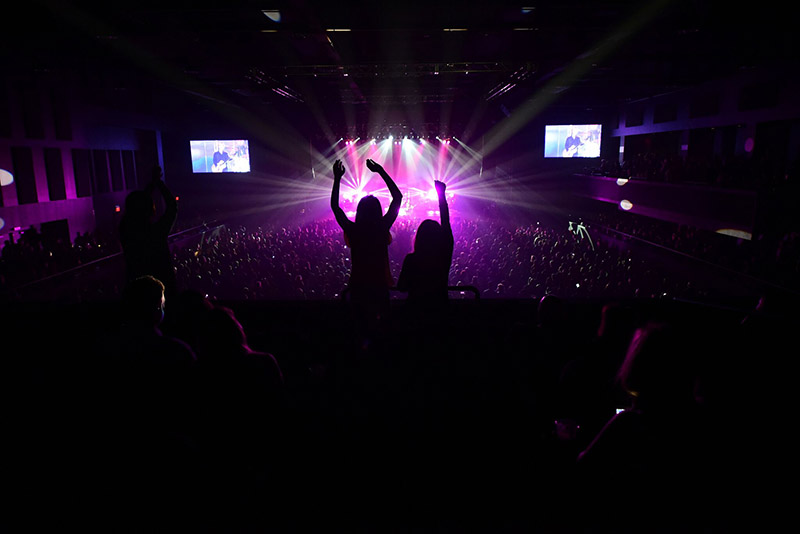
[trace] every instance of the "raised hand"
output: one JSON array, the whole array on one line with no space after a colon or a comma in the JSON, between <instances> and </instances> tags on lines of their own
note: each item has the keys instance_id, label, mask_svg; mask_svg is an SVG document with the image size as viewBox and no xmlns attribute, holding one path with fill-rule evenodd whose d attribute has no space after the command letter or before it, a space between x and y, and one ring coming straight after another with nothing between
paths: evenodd
<instances>
[{"instance_id":1,"label":"raised hand","mask_svg":"<svg viewBox=\"0 0 800 534\"><path fill-rule=\"evenodd\" d=\"M435 179L434 183L436 191L440 199L441 198L442 198L445 193L446 188L446 184L443 182Z\"/></svg>"},{"instance_id":2,"label":"raised hand","mask_svg":"<svg viewBox=\"0 0 800 534\"><path fill-rule=\"evenodd\" d=\"M334 178L338 180L339 179L345 174L345 168L341 160L336 160L333 166Z\"/></svg>"},{"instance_id":3,"label":"raised hand","mask_svg":"<svg viewBox=\"0 0 800 534\"><path fill-rule=\"evenodd\" d=\"M366 165L369 170L373 172L381 172L384 168L379 164L373 160L369 159L366 160Z\"/></svg>"},{"instance_id":4,"label":"raised hand","mask_svg":"<svg viewBox=\"0 0 800 534\"><path fill-rule=\"evenodd\" d=\"M151 178L153 182L157 182L161 180L163 176L163 172L161 167L157 165L153 168L151 175Z\"/></svg>"}]
</instances>

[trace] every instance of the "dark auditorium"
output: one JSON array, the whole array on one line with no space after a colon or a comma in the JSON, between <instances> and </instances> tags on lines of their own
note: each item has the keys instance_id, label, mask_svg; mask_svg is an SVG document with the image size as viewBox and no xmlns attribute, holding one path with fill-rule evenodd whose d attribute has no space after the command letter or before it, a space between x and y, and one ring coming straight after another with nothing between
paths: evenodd
<instances>
[{"instance_id":1,"label":"dark auditorium","mask_svg":"<svg viewBox=\"0 0 800 534\"><path fill-rule=\"evenodd\" d=\"M272 0L110 2L30 0L8 11L0 43L0 317L1 347L3 532L372 533L720 533L785 529L794 474L790 368L800 332L800 54L798 6L695 0L383 2Z\"/></svg>"}]
</instances>

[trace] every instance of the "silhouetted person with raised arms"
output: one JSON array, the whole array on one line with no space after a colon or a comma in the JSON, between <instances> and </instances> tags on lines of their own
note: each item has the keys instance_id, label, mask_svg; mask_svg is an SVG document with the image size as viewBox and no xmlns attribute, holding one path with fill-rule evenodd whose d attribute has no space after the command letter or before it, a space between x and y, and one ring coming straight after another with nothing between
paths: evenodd
<instances>
[{"instance_id":1,"label":"silhouetted person with raised arms","mask_svg":"<svg viewBox=\"0 0 800 534\"><path fill-rule=\"evenodd\" d=\"M414 242L414 251L405 257L396 288L408 293L408 301L416 310L441 310L448 301L448 281L454 246L454 241L449 214L449 209L445 195L446 184L438 180L434 182L438 198L441 224L431 219L426 219L419 225Z\"/></svg>"},{"instance_id":2,"label":"silhouetted person with raised arms","mask_svg":"<svg viewBox=\"0 0 800 534\"><path fill-rule=\"evenodd\" d=\"M176 293L177 281L168 244L168 238L177 218L177 199L162 181L162 169L157 165L153 170L151 182L143 190L130 192L126 198L125 209L119 228L119 236L125 258L127 282L130 282L142 276L150 275L156 278L164 284L167 300ZM156 219L156 205L153 199L153 193L157 188L165 203L165 212Z\"/></svg>"},{"instance_id":3,"label":"silhouetted person with raised arms","mask_svg":"<svg viewBox=\"0 0 800 534\"><path fill-rule=\"evenodd\" d=\"M389 189L392 199L385 215L378 199L370 194L359 201L354 222L348 219L339 202L340 184L345 171L343 163L338 159L333 165L334 179L331 197L331 208L337 222L344 232L346 242L351 251L351 270L349 282L350 296L359 326L372 332L385 319L389 311L390 289L393 285L393 278L390 270L388 247L392 240L390 229L398 216L402 200L402 193L395 183L382 166L370 159L366 159L367 169L380 175Z\"/></svg>"}]
</instances>

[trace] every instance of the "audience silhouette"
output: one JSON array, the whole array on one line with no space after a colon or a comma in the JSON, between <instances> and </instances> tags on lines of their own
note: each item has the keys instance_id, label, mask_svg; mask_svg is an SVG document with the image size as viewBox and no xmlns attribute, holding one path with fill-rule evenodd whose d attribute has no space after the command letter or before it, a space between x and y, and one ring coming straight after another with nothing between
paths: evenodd
<instances>
[{"instance_id":1,"label":"audience silhouette","mask_svg":"<svg viewBox=\"0 0 800 534\"><path fill-rule=\"evenodd\" d=\"M151 182L143 190L133 191L126 196L125 209L119 228L119 237L125 259L127 278L128 282L145 275L150 275L161 281L165 286L165 293L169 298L177 293L177 285L176 276L168 243L168 238L177 218L178 205L176 198L162 180L163 172L157 165L153 170ZM156 219L156 205L153 198L153 193L157 188L165 204L165 212Z\"/></svg>"},{"instance_id":2,"label":"audience silhouette","mask_svg":"<svg viewBox=\"0 0 800 534\"><path fill-rule=\"evenodd\" d=\"M271 354L254 350L249 345L245 330L232 309L216 304L199 320L200 332L197 339L196 410L194 417L194 430L206 476L203 485L206 500L213 506L228 505L240 510L253 507L253 496L269 494L277 489L280 459L286 453L279 445L285 441L284 378L278 362Z\"/></svg>"},{"instance_id":3,"label":"audience silhouette","mask_svg":"<svg viewBox=\"0 0 800 534\"><path fill-rule=\"evenodd\" d=\"M408 301L418 311L434 309L441 310L448 300L448 279L452 261L454 246L453 232L451 228L449 210L445 194L446 184L436 179L435 184L439 205L441 224L431 219L426 219L420 223L414 242L414 251L406 256L398 279L397 288L408 293Z\"/></svg>"},{"instance_id":4,"label":"audience silhouette","mask_svg":"<svg viewBox=\"0 0 800 534\"><path fill-rule=\"evenodd\" d=\"M582 448L595 436L615 413L615 410L629 406L627 395L618 384L616 376L625 356L627 349L636 327L636 315L630 306L615 301L603 304L600 314L600 323L594 336L583 346L578 348L576 356L562 367L558 383L556 415L562 421L572 421L579 429L575 445Z\"/></svg>"},{"instance_id":5,"label":"audience silhouette","mask_svg":"<svg viewBox=\"0 0 800 534\"><path fill-rule=\"evenodd\" d=\"M165 509L172 513L191 502L191 492L196 488L195 481L196 446L192 437L191 418L193 407L193 383L196 361L195 353L186 343L161 333L160 326L164 318L165 286L154 277L147 275L132 280L124 290L121 303L121 321L118 328L105 338L99 346L101 356L105 356L108 372L101 387L105 388L104 422L108 432L108 484L123 496L116 504L123 507L142 507L152 510Z\"/></svg>"},{"instance_id":6,"label":"audience silhouette","mask_svg":"<svg viewBox=\"0 0 800 534\"><path fill-rule=\"evenodd\" d=\"M339 159L335 162L333 168L334 177L331 198L331 208L338 224L344 232L346 242L351 252L351 269L348 287L358 327L363 328L365 333L374 334L381 323L386 321L389 311L390 289L394 284L389 262L388 247L393 239L389 231L398 216L403 196L399 188L382 166L371 159L366 159L366 165L369 170L380 175L390 192L392 200L384 215L379 200L373 195L366 196L359 201L354 222L348 219L339 202L341 180L345 173L345 167Z\"/></svg>"},{"instance_id":7,"label":"audience silhouette","mask_svg":"<svg viewBox=\"0 0 800 534\"><path fill-rule=\"evenodd\" d=\"M619 521L644 530L702 524L709 517L697 515L707 504L704 497L715 477L712 459L710 427L705 413L696 396L697 376L691 349L691 341L683 331L669 323L651 320L635 332L617 376L620 385L631 397L631 406L613 416L577 458L576 470L581 487L587 497L586 506L597 506L592 517L604 517L613 522ZM624 509L613 508L623 502Z\"/></svg>"}]
</instances>

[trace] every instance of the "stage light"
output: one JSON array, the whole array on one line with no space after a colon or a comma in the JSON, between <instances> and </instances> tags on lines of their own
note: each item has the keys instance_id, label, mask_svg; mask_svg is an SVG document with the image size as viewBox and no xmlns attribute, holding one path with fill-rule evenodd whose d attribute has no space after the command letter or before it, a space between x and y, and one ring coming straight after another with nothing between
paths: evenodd
<instances>
[{"instance_id":1,"label":"stage light","mask_svg":"<svg viewBox=\"0 0 800 534\"><path fill-rule=\"evenodd\" d=\"M621 209L626 211L630 210L633 206L632 202L628 200L624 199L620 201L619 205Z\"/></svg>"},{"instance_id":2,"label":"stage light","mask_svg":"<svg viewBox=\"0 0 800 534\"><path fill-rule=\"evenodd\" d=\"M0 169L0 186L6 186L10 185L14 182L14 178L12 173L4 169Z\"/></svg>"},{"instance_id":3,"label":"stage light","mask_svg":"<svg viewBox=\"0 0 800 534\"><path fill-rule=\"evenodd\" d=\"M280 10L270 9L265 9L267 10L262 10L262 13L269 19L274 22L280 22L281 20L281 15Z\"/></svg>"}]
</instances>

